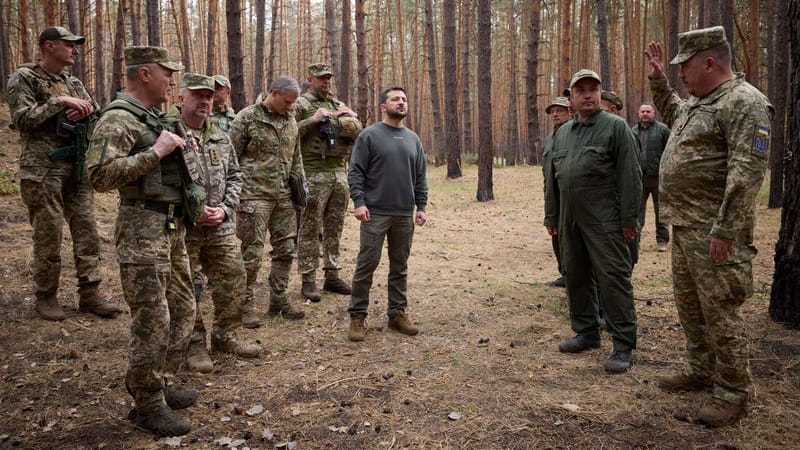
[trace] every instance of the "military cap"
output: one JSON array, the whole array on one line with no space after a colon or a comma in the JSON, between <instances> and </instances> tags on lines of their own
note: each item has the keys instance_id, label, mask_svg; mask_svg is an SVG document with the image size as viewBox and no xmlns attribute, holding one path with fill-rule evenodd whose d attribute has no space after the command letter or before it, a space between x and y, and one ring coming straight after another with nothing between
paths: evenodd
<instances>
[{"instance_id":1,"label":"military cap","mask_svg":"<svg viewBox=\"0 0 800 450\"><path fill-rule=\"evenodd\" d=\"M348 116L344 116L339 118L339 123L341 127L339 134L339 136L355 140L363 128L362 124L357 118Z\"/></svg>"},{"instance_id":2,"label":"military cap","mask_svg":"<svg viewBox=\"0 0 800 450\"><path fill-rule=\"evenodd\" d=\"M228 78L223 75L219 74L212 77L214 81L217 85L231 89L231 84Z\"/></svg>"},{"instance_id":3,"label":"military cap","mask_svg":"<svg viewBox=\"0 0 800 450\"><path fill-rule=\"evenodd\" d=\"M215 91L215 80L211 77L200 74L192 73L186 73L183 77L179 88L185 88L191 90L206 90Z\"/></svg>"},{"instance_id":4,"label":"military cap","mask_svg":"<svg viewBox=\"0 0 800 450\"><path fill-rule=\"evenodd\" d=\"M133 46L124 48L124 53L126 66L130 66L143 64L156 63L172 71L178 71L183 70L182 64L178 62L170 60L166 49L162 47L144 46Z\"/></svg>"},{"instance_id":5,"label":"military cap","mask_svg":"<svg viewBox=\"0 0 800 450\"><path fill-rule=\"evenodd\" d=\"M607 91L603 90L601 93L601 99L606 101L616 106L616 107L620 112L624 106L621 98L616 92L612 91Z\"/></svg>"},{"instance_id":6,"label":"military cap","mask_svg":"<svg viewBox=\"0 0 800 450\"><path fill-rule=\"evenodd\" d=\"M56 27L51 27L43 30L39 36L39 46L43 45L45 41L63 40L64 41L74 42L79 45L85 44L85 37L76 35L74 34L66 28L58 26Z\"/></svg>"},{"instance_id":7,"label":"military cap","mask_svg":"<svg viewBox=\"0 0 800 450\"><path fill-rule=\"evenodd\" d=\"M563 107L569 109L571 105L569 99L566 97L555 97L551 103L546 107L545 112L549 115L552 107L556 106Z\"/></svg>"},{"instance_id":8,"label":"military cap","mask_svg":"<svg viewBox=\"0 0 800 450\"><path fill-rule=\"evenodd\" d=\"M602 83L600 76L595 72L591 70L587 69L581 69L573 75L570 84L570 89L579 81L582 79L589 78L596 80L598 83Z\"/></svg>"},{"instance_id":9,"label":"military cap","mask_svg":"<svg viewBox=\"0 0 800 450\"><path fill-rule=\"evenodd\" d=\"M319 63L308 66L309 75L317 77L328 76L333 76L333 73L330 68L329 64Z\"/></svg>"},{"instance_id":10,"label":"military cap","mask_svg":"<svg viewBox=\"0 0 800 450\"><path fill-rule=\"evenodd\" d=\"M716 47L724 44L728 42L726 38L725 31L722 26L715 26L715 27L693 30L678 34L678 53L670 62L670 64L680 64L687 61L698 52Z\"/></svg>"}]
</instances>

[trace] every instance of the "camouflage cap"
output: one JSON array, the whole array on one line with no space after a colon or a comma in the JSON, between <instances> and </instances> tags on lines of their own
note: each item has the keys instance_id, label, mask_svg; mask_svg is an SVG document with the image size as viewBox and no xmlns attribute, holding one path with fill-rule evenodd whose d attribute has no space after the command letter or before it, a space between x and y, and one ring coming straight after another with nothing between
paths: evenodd
<instances>
[{"instance_id":1,"label":"camouflage cap","mask_svg":"<svg viewBox=\"0 0 800 450\"><path fill-rule=\"evenodd\" d=\"M716 47L728 42L726 38L725 31L722 26L715 26L715 27L693 30L678 34L678 53L670 62L670 64L681 64L687 61L698 52Z\"/></svg>"},{"instance_id":2,"label":"camouflage cap","mask_svg":"<svg viewBox=\"0 0 800 450\"><path fill-rule=\"evenodd\" d=\"M552 107L556 106L563 107L569 109L571 105L569 99L566 97L555 97L551 103L546 107L545 112L549 115Z\"/></svg>"},{"instance_id":3,"label":"camouflage cap","mask_svg":"<svg viewBox=\"0 0 800 450\"><path fill-rule=\"evenodd\" d=\"M51 27L43 30L39 36L39 46L43 45L45 41L63 40L64 41L75 42L76 44L81 45L85 43L85 37L76 35L74 34L66 28L59 26L55 27Z\"/></svg>"},{"instance_id":4,"label":"camouflage cap","mask_svg":"<svg viewBox=\"0 0 800 450\"><path fill-rule=\"evenodd\" d=\"M130 66L144 64L156 63L172 71L178 71L183 70L182 64L178 62L170 60L166 49L162 47L144 46L133 46L124 48L124 53L126 66Z\"/></svg>"},{"instance_id":5,"label":"camouflage cap","mask_svg":"<svg viewBox=\"0 0 800 450\"><path fill-rule=\"evenodd\" d=\"M223 75L219 74L217 74L212 77L214 81L217 85L231 89L231 84L228 78Z\"/></svg>"},{"instance_id":6,"label":"camouflage cap","mask_svg":"<svg viewBox=\"0 0 800 450\"><path fill-rule=\"evenodd\" d=\"M598 83L602 83L600 76L595 72L591 70L587 69L581 69L573 75L570 84L570 89L579 81L582 79L589 78L596 80Z\"/></svg>"},{"instance_id":7,"label":"camouflage cap","mask_svg":"<svg viewBox=\"0 0 800 450\"><path fill-rule=\"evenodd\" d=\"M328 64L316 63L308 66L309 75L317 77L328 76L333 76L333 72Z\"/></svg>"},{"instance_id":8,"label":"camouflage cap","mask_svg":"<svg viewBox=\"0 0 800 450\"><path fill-rule=\"evenodd\" d=\"M361 123L357 118L348 116L339 117L339 123L341 127L339 134L339 136L344 137L350 139L354 141L358 136L361 131L362 131L363 127Z\"/></svg>"},{"instance_id":9,"label":"camouflage cap","mask_svg":"<svg viewBox=\"0 0 800 450\"><path fill-rule=\"evenodd\" d=\"M191 90L204 90L215 91L215 82L213 78L205 75L193 73L185 73L180 84L180 88L185 88Z\"/></svg>"},{"instance_id":10,"label":"camouflage cap","mask_svg":"<svg viewBox=\"0 0 800 450\"><path fill-rule=\"evenodd\" d=\"M623 109L624 105L622 100L620 96L616 92L612 91L607 91L603 90L601 93L601 100L604 100L616 106L616 108L620 111Z\"/></svg>"}]
</instances>

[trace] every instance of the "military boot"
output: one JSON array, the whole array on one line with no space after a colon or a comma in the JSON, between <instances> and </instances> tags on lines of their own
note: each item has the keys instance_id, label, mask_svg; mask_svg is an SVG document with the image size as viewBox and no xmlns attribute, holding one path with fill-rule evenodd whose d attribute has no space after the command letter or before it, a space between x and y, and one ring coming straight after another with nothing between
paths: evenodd
<instances>
[{"instance_id":1,"label":"military boot","mask_svg":"<svg viewBox=\"0 0 800 450\"><path fill-rule=\"evenodd\" d=\"M393 317L388 320L388 328L399 332L406 335L413 336L419 334L419 328L412 324L408 319L405 312L400 312Z\"/></svg>"},{"instance_id":2,"label":"military boot","mask_svg":"<svg viewBox=\"0 0 800 450\"><path fill-rule=\"evenodd\" d=\"M79 311L85 313L91 313L103 318L114 318L123 311L117 304L113 303L107 299L100 296L98 289L85 290L87 291L80 292L79 303Z\"/></svg>"},{"instance_id":3,"label":"military boot","mask_svg":"<svg viewBox=\"0 0 800 450\"><path fill-rule=\"evenodd\" d=\"M310 301L315 303L320 302L321 296L319 291L314 280L309 281L303 281L302 284L301 293L302 297Z\"/></svg>"},{"instance_id":4,"label":"military boot","mask_svg":"<svg viewBox=\"0 0 800 450\"><path fill-rule=\"evenodd\" d=\"M198 397L198 391L190 388L181 388L173 386L165 386L164 391L164 398L167 405L174 410L187 408L188 407L194 405Z\"/></svg>"},{"instance_id":5,"label":"military boot","mask_svg":"<svg viewBox=\"0 0 800 450\"><path fill-rule=\"evenodd\" d=\"M262 321L258 315L255 310L254 303L255 303L253 298L248 296L242 306L242 327L250 329L262 327Z\"/></svg>"},{"instance_id":6,"label":"military boot","mask_svg":"<svg viewBox=\"0 0 800 450\"><path fill-rule=\"evenodd\" d=\"M712 403L701 408L697 413L695 421L706 426L711 428L732 425L738 421L747 414L746 402L734 403L727 402L714 398Z\"/></svg>"},{"instance_id":7,"label":"military boot","mask_svg":"<svg viewBox=\"0 0 800 450\"><path fill-rule=\"evenodd\" d=\"M57 298L55 294L49 295L41 295L37 294L36 298L35 307L36 312L40 315L41 318L51 321L60 321L65 319L65 314L63 309L58 303Z\"/></svg>"},{"instance_id":8,"label":"military boot","mask_svg":"<svg viewBox=\"0 0 800 450\"><path fill-rule=\"evenodd\" d=\"M161 405L157 410L150 412L137 412L134 419L137 426L151 432L158 437L179 436L188 433L191 429L191 422L187 419L176 414L171 408L166 405Z\"/></svg>"},{"instance_id":9,"label":"military boot","mask_svg":"<svg viewBox=\"0 0 800 450\"><path fill-rule=\"evenodd\" d=\"M305 313L301 310L297 309L287 302L282 304L269 304L268 315L275 317L281 316L287 319L295 320L296 319L301 319L305 317Z\"/></svg>"},{"instance_id":10,"label":"military boot","mask_svg":"<svg viewBox=\"0 0 800 450\"><path fill-rule=\"evenodd\" d=\"M361 317L351 317L349 330L348 331L348 340L355 342L361 342L365 340L365 318Z\"/></svg>"},{"instance_id":11,"label":"military boot","mask_svg":"<svg viewBox=\"0 0 800 450\"><path fill-rule=\"evenodd\" d=\"M211 346L213 352L220 353L227 353L235 355L242 358L256 358L260 356L262 349L259 344L253 343L243 342L235 338L221 339L212 337Z\"/></svg>"},{"instance_id":12,"label":"military boot","mask_svg":"<svg viewBox=\"0 0 800 450\"><path fill-rule=\"evenodd\" d=\"M205 342L191 343L187 351L186 361L188 369L193 372L204 373L210 373L213 369L213 363L209 355L205 346Z\"/></svg>"},{"instance_id":13,"label":"military boot","mask_svg":"<svg viewBox=\"0 0 800 450\"><path fill-rule=\"evenodd\" d=\"M589 349L593 349L600 348L600 341L599 337L589 337L579 334L571 338L560 342L558 348L561 353L579 353Z\"/></svg>"},{"instance_id":14,"label":"military boot","mask_svg":"<svg viewBox=\"0 0 800 450\"><path fill-rule=\"evenodd\" d=\"M350 284L341 279L338 277L334 279L326 279L323 286L323 290L339 294L346 295L351 295L352 292Z\"/></svg>"},{"instance_id":15,"label":"military boot","mask_svg":"<svg viewBox=\"0 0 800 450\"><path fill-rule=\"evenodd\" d=\"M669 392L680 392L701 391L710 388L712 384L711 380L705 377L699 376L693 373L680 373L671 375L658 378L657 384L660 389Z\"/></svg>"}]
</instances>

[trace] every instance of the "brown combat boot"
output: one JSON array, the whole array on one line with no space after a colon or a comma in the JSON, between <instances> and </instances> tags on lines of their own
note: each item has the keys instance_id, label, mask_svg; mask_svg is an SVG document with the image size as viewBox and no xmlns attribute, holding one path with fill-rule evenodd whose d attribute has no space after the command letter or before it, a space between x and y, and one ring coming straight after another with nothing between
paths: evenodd
<instances>
[{"instance_id":1,"label":"brown combat boot","mask_svg":"<svg viewBox=\"0 0 800 450\"><path fill-rule=\"evenodd\" d=\"M195 404L199 394L197 390L189 388L184 388L173 386L166 386L164 389L164 396L166 404L173 410L184 409Z\"/></svg>"},{"instance_id":2,"label":"brown combat boot","mask_svg":"<svg viewBox=\"0 0 800 450\"><path fill-rule=\"evenodd\" d=\"M65 314L63 308L59 305L55 294L51 295L37 295L35 306L35 310L43 319L51 321L60 321L65 319Z\"/></svg>"},{"instance_id":3,"label":"brown combat boot","mask_svg":"<svg viewBox=\"0 0 800 450\"><path fill-rule=\"evenodd\" d=\"M336 279L326 279L323 286L323 290L339 294L346 295L351 295L352 292L350 284L341 279L337 277Z\"/></svg>"},{"instance_id":4,"label":"brown combat boot","mask_svg":"<svg viewBox=\"0 0 800 450\"><path fill-rule=\"evenodd\" d=\"M287 302L283 304L270 304L268 311L268 315L275 317L281 316L287 319L295 320L297 319L301 319L305 317L305 313L301 310L297 309Z\"/></svg>"},{"instance_id":5,"label":"brown combat boot","mask_svg":"<svg viewBox=\"0 0 800 450\"><path fill-rule=\"evenodd\" d=\"M260 356L262 349L260 345L256 343L251 343L243 342L235 338L223 339L219 339L212 337L211 346L214 353L227 353L235 355L242 358L256 358Z\"/></svg>"},{"instance_id":6,"label":"brown combat boot","mask_svg":"<svg viewBox=\"0 0 800 450\"><path fill-rule=\"evenodd\" d=\"M708 427L712 428L732 425L738 421L747 414L746 402L736 403L730 403L714 398L712 403L701 408L697 413L695 421Z\"/></svg>"},{"instance_id":7,"label":"brown combat boot","mask_svg":"<svg viewBox=\"0 0 800 450\"><path fill-rule=\"evenodd\" d=\"M209 355L204 342L199 342L195 343L191 343L187 351L186 361L188 369L193 372L204 373L209 373L213 371L213 362Z\"/></svg>"},{"instance_id":8,"label":"brown combat boot","mask_svg":"<svg viewBox=\"0 0 800 450\"><path fill-rule=\"evenodd\" d=\"M315 281L303 281L302 283L301 294L303 298L307 299L312 302L316 303L321 301L321 295L316 285Z\"/></svg>"},{"instance_id":9,"label":"brown combat boot","mask_svg":"<svg viewBox=\"0 0 800 450\"><path fill-rule=\"evenodd\" d=\"M254 304L255 302L253 298L248 295L245 299L244 303L242 306L242 327L250 329L262 327L262 320L258 315L255 310Z\"/></svg>"},{"instance_id":10,"label":"brown combat boot","mask_svg":"<svg viewBox=\"0 0 800 450\"><path fill-rule=\"evenodd\" d=\"M401 312L396 315L388 320L388 328L399 332L406 335L413 336L417 335L419 333L419 329L410 322L406 316L405 312Z\"/></svg>"},{"instance_id":11,"label":"brown combat boot","mask_svg":"<svg viewBox=\"0 0 800 450\"><path fill-rule=\"evenodd\" d=\"M348 333L348 340L355 342L361 342L365 340L365 318L361 317L351 317L349 330Z\"/></svg>"},{"instance_id":12,"label":"brown combat boot","mask_svg":"<svg viewBox=\"0 0 800 450\"><path fill-rule=\"evenodd\" d=\"M150 432L159 437L174 436L179 436L188 433L191 429L191 422L187 419L178 415L167 405L161 405L157 410L148 412L142 412L138 411L133 415L136 425Z\"/></svg>"},{"instance_id":13,"label":"brown combat boot","mask_svg":"<svg viewBox=\"0 0 800 450\"><path fill-rule=\"evenodd\" d=\"M712 382L707 378L696 375L696 374L679 373L672 375L659 377L657 381L658 388L668 392L682 392L701 391L709 388L712 386Z\"/></svg>"},{"instance_id":14,"label":"brown combat boot","mask_svg":"<svg viewBox=\"0 0 800 450\"><path fill-rule=\"evenodd\" d=\"M79 311L85 313L91 313L103 318L114 318L123 311L117 304L113 303L107 299L100 296L97 289L90 290L80 293L79 304Z\"/></svg>"}]
</instances>

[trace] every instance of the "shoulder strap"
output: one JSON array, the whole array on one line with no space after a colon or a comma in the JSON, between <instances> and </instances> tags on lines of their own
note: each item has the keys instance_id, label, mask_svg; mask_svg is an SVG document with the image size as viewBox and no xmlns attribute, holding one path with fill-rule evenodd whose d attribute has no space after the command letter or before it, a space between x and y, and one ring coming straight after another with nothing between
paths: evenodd
<instances>
[{"instance_id":1,"label":"shoulder strap","mask_svg":"<svg viewBox=\"0 0 800 450\"><path fill-rule=\"evenodd\" d=\"M147 125L150 129L158 134L164 129L163 120L157 117L149 111L138 105L122 99L116 99L103 109L103 113L113 109L122 109L132 114L136 117L143 123Z\"/></svg>"}]
</instances>

